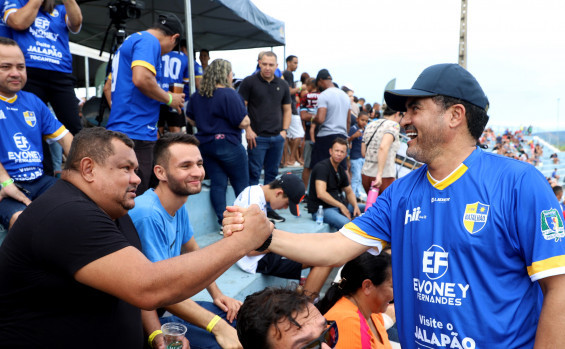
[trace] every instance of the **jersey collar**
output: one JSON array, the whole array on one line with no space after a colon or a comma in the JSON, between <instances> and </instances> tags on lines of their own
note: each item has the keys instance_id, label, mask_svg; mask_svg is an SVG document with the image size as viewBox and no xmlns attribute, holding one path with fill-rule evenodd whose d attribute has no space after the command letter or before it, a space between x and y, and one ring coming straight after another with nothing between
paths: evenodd
<instances>
[{"instance_id":1,"label":"jersey collar","mask_svg":"<svg viewBox=\"0 0 565 349\"><path fill-rule=\"evenodd\" d=\"M481 150L477 148L455 169L455 170L442 180L438 180L432 177L428 170L427 173L427 177L431 185L435 188L440 190L444 190L450 185L457 181L468 169L470 165L476 157Z\"/></svg>"},{"instance_id":2,"label":"jersey collar","mask_svg":"<svg viewBox=\"0 0 565 349\"><path fill-rule=\"evenodd\" d=\"M15 102L17 99L18 95L16 94L15 96L10 98L2 96L1 94L0 96L0 100L4 101L11 104Z\"/></svg>"}]
</instances>

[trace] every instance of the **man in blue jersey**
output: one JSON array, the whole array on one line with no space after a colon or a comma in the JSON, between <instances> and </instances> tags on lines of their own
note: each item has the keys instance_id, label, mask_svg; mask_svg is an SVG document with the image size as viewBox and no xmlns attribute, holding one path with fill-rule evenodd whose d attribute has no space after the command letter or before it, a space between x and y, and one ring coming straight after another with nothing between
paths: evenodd
<instances>
[{"instance_id":1,"label":"man in blue jersey","mask_svg":"<svg viewBox=\"0 0 565 349\"><path fill-rule=\"evenodd\" d=\"M162 70L158 80L163 90L166 91L177 92L173 90L175 84L180 84L179 88L184 92L189 81L188 70L188 58L184 53L177 49L161 56ZM160 106L160 111L158 124L159 134L164 135L165 124L169 132L174 133L181 132L181 128L186 126L186 118L184 113L179 114L177 111L162 103Z\"/></svg>"},{"instance_id":2,"label":"man in blue jersey","mask_svg":"<svg viewBox=\"0 0 565 349\"><path fill-rule=\"evenodd\" d=\"M157 262L199 250L185 205L189 195L198 194L201 190L201 183L204 178L204 170L202 157L198 148L199 142L193 135L169 133L157 140L154 151L155 163L154 172L159 182L155 189L150 189L135 199L135 206L129 213L141 240L142 252L151 262ZM228 322L233 322L242 303L221 293L216 283L212 282L206 288L214 302L196 302L188 299L164 308L174 315L160 318L161 323L174 322L183 322L188 328L186 335L193 347L202 348L236 348L240 346L235 329Z\"/></svg>"},{"instance_id":3,"label":"man in blue jersey","mask_svg":"<svg viewBox=\"0 0 565 349\"><path fill-rule=\"evenodd\" d=\"M164 103L175 110L180 114L184 103L184 93L177 93L165 92L159 85L156 78L161 66L161 55L170 52L178 43L183 27L178 18L173 14L162 14L150 29L130 35L119 48L114 57L112 65L111 84L111 91L112 107L107 125L107 129L124 133L130 137L135 143L135 151L139 164L139 175L142 180L136 191L138 195L142 194L148 187L153 165L152 155L154 143L157 138L157 123L159 116L160 104Z\"/></svg>"},{"instance_id":4,"label":"man in blue jersey","mask_svg":"<svg viewBox=\"0 0 565 349\"><path fill-rule=\"evenodd\" d=\"M407 154L426 165L393 183L364 215L345 225L339 232L332 234L295 234L279 231L273 233L269 250L295 260L314 265L342 264L370 248L378 252L390 242L392 250L395 305L402 348L535 348L559 348L565 340L562 324L565 320L565 303L562 298L565 291L565 230L559 205L543 175L531 165L484 151L476 144L487 123L488 99L474 77L457 64L438 64L425 69L415 82L412 89L385 91L387 106L406 114L401 122L409 138ZM236 208L229 208L236 211L225 223L224 233L227 237L242 221Z\"/></svg>"},{"instance_id":5,"label":"man in blue jersey","mask_svg":"<svg viewBox=\"0 0 565 349\"><path fill-rule=\"evenodd\" d=\"M67 154L73 137L69 132L52 114L44 103L37 97L29 92L21 91L27 80L26 67L23 53L16 42L7 38L0 38L0 183L1 187L0 196L0 224L7 228L11 228L19 215L31 201L40 195L54 183L56 178L44 175L42 166L43 154L41 141L45 139L48 143L59 142L63 147L63 151Z\"/></svg>"}]
</instances>

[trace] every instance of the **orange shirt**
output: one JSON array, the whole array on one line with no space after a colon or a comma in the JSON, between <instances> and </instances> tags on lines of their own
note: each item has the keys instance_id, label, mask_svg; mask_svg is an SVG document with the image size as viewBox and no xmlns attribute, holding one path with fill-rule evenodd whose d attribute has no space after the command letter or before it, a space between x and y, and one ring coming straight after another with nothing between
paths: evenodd
<instances>
[{"instance_id":1,"label":"orange shirt","mask_svg":"<svg viewBox=\"0 0 565 349\"><path fill-rule=\"evenodd\" d=\"M384 325L384 321L381 314L372 313L371 318L383 343L376 338L360 310L349 300L344 296L325 314L326 320L333 320L337 322L339 338L336 349L391 349L391 345Z\"/></svg>"}]
</instances>

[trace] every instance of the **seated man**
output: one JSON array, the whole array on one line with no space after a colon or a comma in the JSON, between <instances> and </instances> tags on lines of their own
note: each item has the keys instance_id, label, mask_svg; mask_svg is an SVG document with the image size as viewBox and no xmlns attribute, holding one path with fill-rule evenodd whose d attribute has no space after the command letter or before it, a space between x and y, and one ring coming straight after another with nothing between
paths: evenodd
<instances>
[{"instance_id":1,"label":"seated man","mask_svg":"<svg viewBox=\"0 0 565 349\"><path fill-rule=\"evenodd\" d=\"M62 145L64 151L67 155L73 137L68 131L54 116L43 102L32 93L21 91L27 80L25 61L23 53L16 42L8 38L0 37L0 184L0 223L7 229L11 228L18 217L29 203L39 196L57 180L53 177L44 175L42 163L43 159L42 138L49 143L58 142Z\"/></svg>"},{"instance_id":2,"label":"seated man","mask_svg":"<svg viewBox=\"0 0 565 349\"><path fill-rule=\"evenodd\" d=\"M301 179L297 176L288 172L277 178L272 182L267 185L258 185L250 186L243 190L234 202L234 206L247 207L256 203L267 216L267 204L270 204L273 209L289 208L292 215L299 216L299 204L304 198L305 187ZM299 280L301 277L301 270L310 267L265 250L261 252L253 251L241 259L236 263L241 269L249 273L254 273L258 272L267 275L271 275L279 277ZM304 292L315 300L333 267L317 267L311 269L304 285Z\"/></svg>"},{"instance_id":3,"label":"seated man","mask_svg":"<svg viewBox=\"0 0 565 349\"><path fill-rule=\"evenodd\" d=\"M262 291L253 294L247 297L238 314L237 333L244 349L277 349L300 348L320 348L325 349L334 348L338 340L338 330L335 322L328 322L306 296L289 289L266 288Z\"/></svg>"},{"instance_id":4,"label":"seated man","mask_svg":"<svg viewBox=\"0 0 565 349\"><path fill-rule=\"evenodd\" d=\"M140 237L143 252L150 261L156 262L198 250L200 246L196 243L185 205L189 195L198 194L201 190L201 183L204 178L204 171L202 157L198 148L199 142L194 136L180 133L168 133L157 141L154 150L155 165L153 170L159 182L155 189L149 189L142 195L135 199L135 206L129 213ZM180 322L186 325L188 329L186 335L193 347L200 348L229 348L240 347L235 329L226 320L233 322L241 305L241 302L226 296L220 291L214 281L207 288L215 303L205 302L195 302L189 299L164 308L175 316L160 317L160 322Z\"/></svg>"},{"instance_id":5,"label":"seated man","mask_svg":"<svg viewBox=\"0 0 565 349\"><path fill-rule=\"evenodd\" d=\"M316 220L316 214L320 206L323 206L324 218L324 222L336 229L339 229L352 220L352 218L360 215L364 205L358 205L355 195L351 187L345 170L339 166L341 162L347 155L347 140L340 138L336 138L333 142L329 151L331 157L321 161L315 165L310 176L308 202L308 211ZM343 190L347 196L343 196Z\"/></svg>"},{"instance_id":6,"label":"seated man","mask_svg":"<svg viewBox=\"0 0 565 349\"><path fill-rule=\"evenodd\" d=\"M245 222L251 226L229 239L223 239L197 251L154 263L142 255L140 239L127 212L134 207L135 191L141 180L135 173L138 166L133 141L123 134L98 127L84 129L74 137L61 179L26 208L0 247L0 335L2 347L59 348L78 342L90 348L139 348L143 347L142 315L146 332L158 346L163 337L158 331L160 324L154 309L181 302L199 292L250 251L261 246L272 231L272 225L254 204L244 214ZM70 329L64 333L64 344L59 340L47 340L62 329ZM149 310L141 313L139 308Z\"/></svg>"}]
</instances>

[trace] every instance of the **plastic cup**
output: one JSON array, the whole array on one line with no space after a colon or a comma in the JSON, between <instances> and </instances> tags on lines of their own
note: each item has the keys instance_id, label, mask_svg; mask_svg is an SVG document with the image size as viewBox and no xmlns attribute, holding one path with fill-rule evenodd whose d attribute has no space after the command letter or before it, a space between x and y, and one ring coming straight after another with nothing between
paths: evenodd
<instances>
[{"instance_id":1,"label":"plastic cup","mask_svg":"<svg viewBox=\"0 0 565 349\"><path fill-rule=\"evenodd\" d=\"M165 345L167 349L178 349L182 348L182 340L187 330L186 326L180 323L170 322L171 323L166 323L162 325L161 329L164 335Z\"/></svg>"},{"instance_id":2,"label":"plastic cup","mask_svg":"<svg viewBox=\"0 0 565 349\"><path fill-rule=\"evenodd\" d=\"M184 88L184 84L182 83L175 83L170 85L169 84L169 88L170 92L177 93L183 93Z\"/></svg>"}]
</instances>

